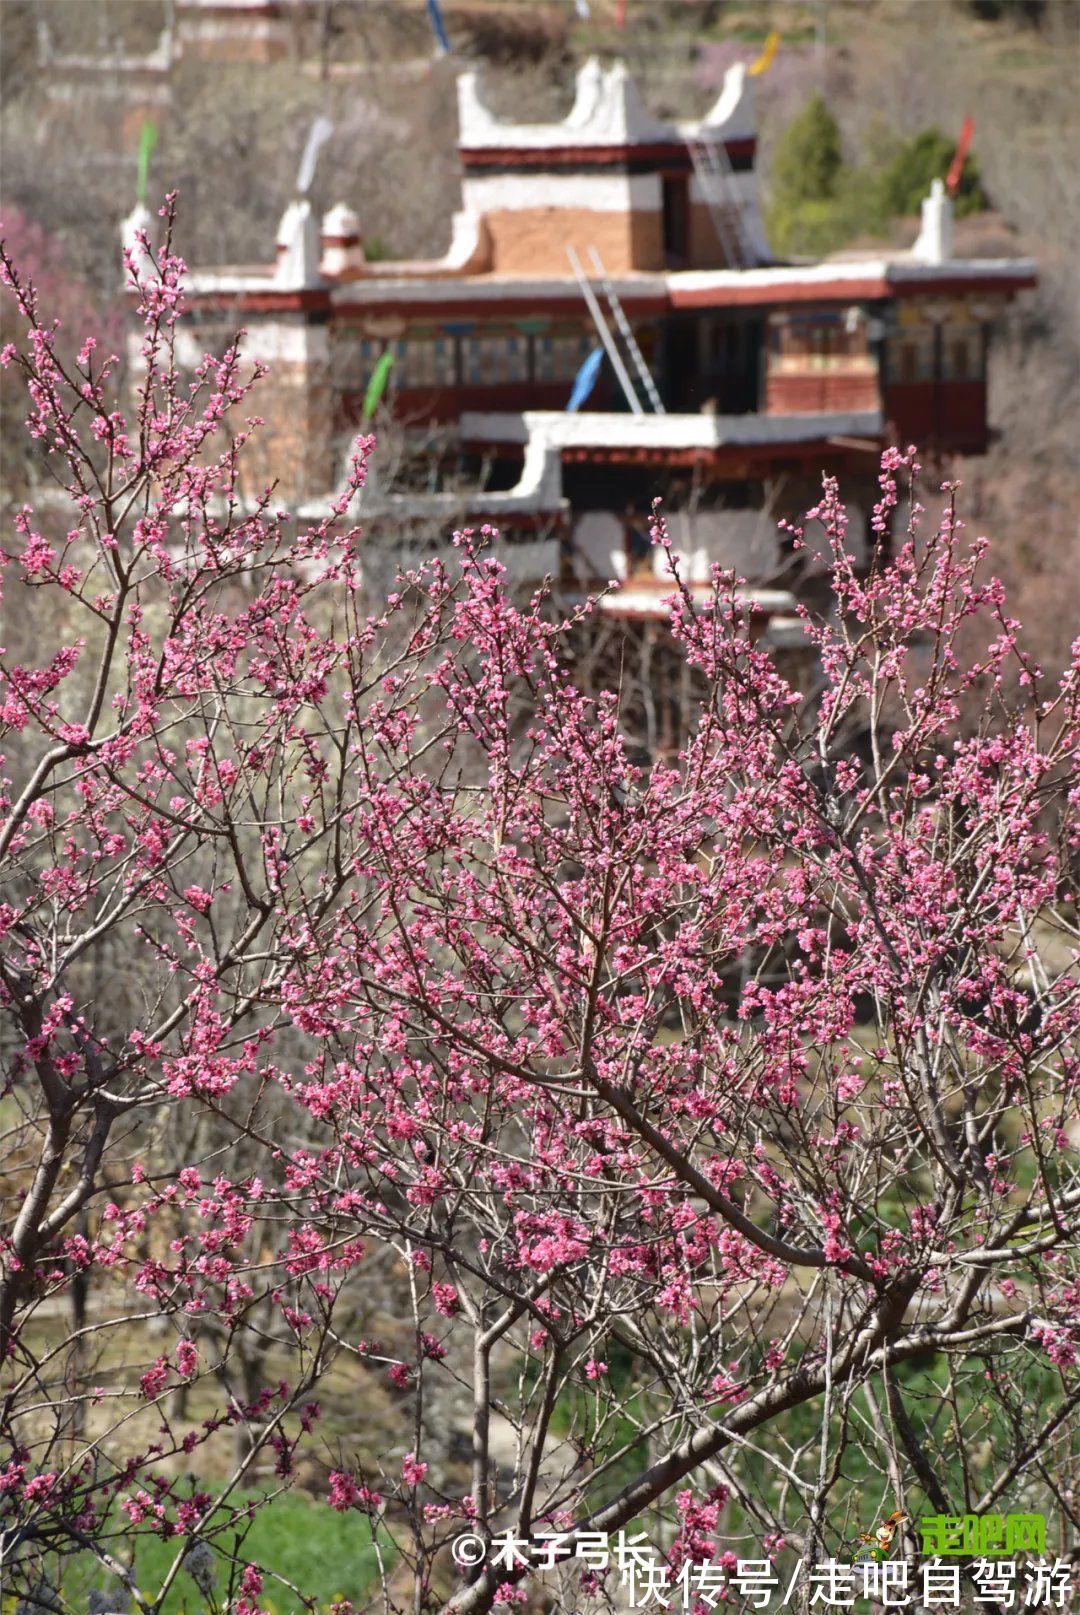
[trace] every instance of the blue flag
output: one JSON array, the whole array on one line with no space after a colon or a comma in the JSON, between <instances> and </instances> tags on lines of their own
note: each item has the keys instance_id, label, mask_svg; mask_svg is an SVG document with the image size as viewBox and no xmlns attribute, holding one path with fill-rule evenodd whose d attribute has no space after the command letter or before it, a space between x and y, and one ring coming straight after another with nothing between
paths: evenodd
<instances>
[{"instance_id":1,"label":"blue flag","mask_svg":"<svg viewBox=\"0 0 1080 1615\"><path fill-rule=\"evenodd\" d=\"M427 9L441 52L448 54L452 51L442 17L438 0L427 0Z\"/></svg>"},{"instance_id":2,"label":"blue flag","mask_svg":"<svg viewBox=\"0 0 1080 1615\"><path fill-rule=\"evenodd\" d=\"M581 366L574 381L571 395L566 407L566 412L577 412L589 397L596 383L603 360L603 348L597 345L589 354Z\"/></svg>"}]
</instances>

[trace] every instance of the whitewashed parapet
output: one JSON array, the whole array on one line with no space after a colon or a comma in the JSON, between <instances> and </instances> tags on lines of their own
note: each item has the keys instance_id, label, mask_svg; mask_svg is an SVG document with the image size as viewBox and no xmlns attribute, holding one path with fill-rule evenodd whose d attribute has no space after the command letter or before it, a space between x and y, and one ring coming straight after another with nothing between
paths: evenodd
<instances>
[{"instance_id":1,"label":"whitewashed parapet","mask_svg":"<svg viewBox=\"0 0 1080 1615\"><path fill-rule=\"evenodd\" d=\"M459 145L463 150L496 148L539 151L563 147L606 147L645 144L664 144L703 137L731 139L754 137L756 128L752 81L747 78L743 63L728 69L720 96L705 117L695 122L677 123L657 119L648 111L624 62L617 62L605 70L595 58L588 60L577 74L574 105L566 118L558 122L518 123L498 119L481 99L477 73L469 71L458 78Z\"/></svg>"}]
</instances>

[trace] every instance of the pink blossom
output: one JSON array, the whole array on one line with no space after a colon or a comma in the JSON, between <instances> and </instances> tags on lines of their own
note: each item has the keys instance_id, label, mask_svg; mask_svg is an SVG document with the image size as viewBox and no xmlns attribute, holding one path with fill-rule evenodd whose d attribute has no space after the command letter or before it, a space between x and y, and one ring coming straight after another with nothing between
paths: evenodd
<instances>
[{"instance_id":1,"label":"pink blossom","mask_svg":"<svg viewBox=\"0 0 1080 1615\"><path fill-rule=\"evenodd\" d=\"M148 1400L152 1400L159 1396L169 1381L169 1366L168 1361L164 1356L159 1356L151 1367L140 1377L140 1384L143 1394Z\"/></svg>"},{"instance_id":2,"label":"pink blossom","mask_svg":"<svg viewBox=\"0 0 1080 1615\"><path fill-rule=\"evenodd\" d=\"M328 1500L331 1507L340 1512L347 1511L356 1505L359 1494L359 1487L353 1478L343 1471L331 1471L329 1479L329 1491Z\"/></svg>"},{"instance_id":3,"label":"pink blossom","mask_svg":"<svg viewBox=\"0 0 1080 1615\"><path fill-rule=\"evenodd\" d=\"M196 1373L198 1366L198 1349L190 1339L180 1339L175 1349L175 1356L177 1369L184 1377L189 1378Z\"/></svg>"},{"instance_id":4,"label":"pink blossom","mask_svg":"<svg viewBox=\"0 0 1080 1615\"><path fill-rule=\"evenodd\" d=\"M456 1289L451 1285L437 1282L432 1285L432 1294L437 1312L446 1317L453 1317L460 1309L459 1298Z\"/></svg>"}]
</instances>

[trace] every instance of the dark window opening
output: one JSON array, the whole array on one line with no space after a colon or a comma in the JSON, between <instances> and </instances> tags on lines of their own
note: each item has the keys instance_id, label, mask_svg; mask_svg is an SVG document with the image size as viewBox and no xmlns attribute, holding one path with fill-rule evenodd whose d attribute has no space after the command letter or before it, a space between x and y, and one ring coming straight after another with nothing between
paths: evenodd
<instances>
[{"instance_id":1,"label":"dark window opening","mask_svg":"<svg viewBox=\"0 0 1080 1615\"><path fill-rule=\"evenodd\" d=\"M667 407L679 411L695 412L704 409L724 415L756 412L759 406L759 370L765 333L761 318L717 315L677 316L667 322L663 335L661 372L663 397Z\"/></svg>"},{"instance_id":2,"label":"dark window opening","mask_svg":"<svg viewBox=\"0 0 1080 1615\"><path fill-rule=\"evenodd\" d=\"M664 176L662 183L663 242L665 257L670 266L685 264L688 254L688 183L686 175Z\"/></svg>"},{"instance_id":3,"label":"dark window opening","mask_svg":"<svg viewBox=\"0 0 1080 1615\"><path fill-rule=\"evenodd\" d=\"M966 339L958 339L951 344L950 366L952 379L963 380L968 380L971 374L969 347Z\"/></svg>"}]
</instances>

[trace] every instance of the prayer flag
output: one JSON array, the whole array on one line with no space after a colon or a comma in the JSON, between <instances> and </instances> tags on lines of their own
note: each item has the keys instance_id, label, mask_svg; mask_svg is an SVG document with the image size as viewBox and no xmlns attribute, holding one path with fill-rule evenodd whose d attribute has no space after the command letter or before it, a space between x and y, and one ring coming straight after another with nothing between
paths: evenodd
<instances>
[{"instance_id":1,"label":"prayer flag","mask_svg":"<svg viewBox=\"0 0 1080 1615\"><path fill-rule=\"evenodd\" d=\"M581 366L574 381L572 391L565 410L569 413L577 412L587 400L595 385L603 361L603 348L597 345L590 353Z\"/></svg>"},{"instance_id":2,"label":"prayer flag","mask_svg":"<svg viewBox=\"0 0 1080 1615\"><path fill-rule=\"evenodd\" d=\"M362 411L364 422L368 421L374 414L385 392L390 372L395 356L393 348L389 348L382 355L377 363L365 393Z\"/></svg>"}]
</instances>

